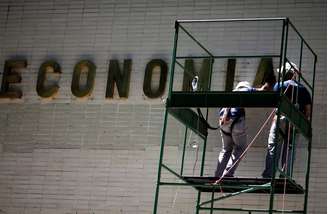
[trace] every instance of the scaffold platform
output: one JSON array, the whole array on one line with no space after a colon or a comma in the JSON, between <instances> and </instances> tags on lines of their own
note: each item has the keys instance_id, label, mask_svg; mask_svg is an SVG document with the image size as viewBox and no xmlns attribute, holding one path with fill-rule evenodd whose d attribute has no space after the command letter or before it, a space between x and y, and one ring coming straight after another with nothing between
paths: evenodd
<instances>
[{"instance_id":1,"label":"scaffold platform","mask_svg":"<svg viewBox=\"0 0 328 214\"><path fill-rule=\"evenodd\" d=\"M183 180L188 183L196 189L202 192L215 192L230 193L239 192L250 188L254 188L254 190L247 193L266 193L266 194L270 193L270 188L264 188L266 183L270 187L271 178L257 178L235 177L226 177L221 180L218 185L214 183L220 178L216 177L183 177ZM302 186L291 180L283 178L275 178L274 183L274 193L279 194L304 194L304 190ZM261 186L263 188L256 188Z\"/></svg>"}]
</instances>

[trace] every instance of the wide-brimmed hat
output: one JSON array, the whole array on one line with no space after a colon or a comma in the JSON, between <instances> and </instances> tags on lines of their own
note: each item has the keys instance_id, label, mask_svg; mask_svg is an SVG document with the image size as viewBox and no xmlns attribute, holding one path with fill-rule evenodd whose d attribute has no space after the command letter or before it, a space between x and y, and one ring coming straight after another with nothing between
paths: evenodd
<instances>
[{"instance_id":1,"label":"wide-brimmed hat","mask_svg":"<svg viewBox=\"0 0 328 214\"><path fill-rule=\"evenodd\" d=\"M285 66L286 73L290 72L294 73L295 72L299 72L299 70L296 64L292 62L287 62L286 61ZM278 67L276 71L278 72L278 73L283 71L283 65L280 70Z\"/></svg>"}]
</instances>

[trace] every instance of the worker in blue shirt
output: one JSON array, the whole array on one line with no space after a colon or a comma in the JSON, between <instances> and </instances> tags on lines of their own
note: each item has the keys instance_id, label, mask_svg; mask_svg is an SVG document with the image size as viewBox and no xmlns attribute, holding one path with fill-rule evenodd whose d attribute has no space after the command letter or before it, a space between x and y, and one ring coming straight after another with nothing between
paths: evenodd
<instances>
[{"instance_id":1,"label":"worker in blue shirt","mask_svg":"<svg viewBox=\"0 0 328 214\"><path fill-rule=\"evenodd\" d=\"M285 81L279 86L277 82L273 88L273 90L279 92L281 87L284 92L287 88L287 90L285 94L289 99L293 101L293 103L297 105L300 111L305 115L308 120L310 116L311 106L311 96L308 90L300 83L294 79L290 79Z\"/></svg>"},{"instance_id":2,"label":"worker in blue shirt","mask_svg":"<svg viewBox=\"0 0 328 214\"><path fill-rule=\"evenodd\" d=\"M240 157L247 147L247 141L245 119L245 112L244 108L240 107L233 107L231 108L223 108L219 109L219 119L220 131L222 139L222 148L219 154L217 165L217 168L215 172L215 177L222 177L220 176L229 177L233 177L236 169L238 166ZM255 88L251 87L249 83L245 81L238 83L234 91L245 91L249 92L266 90L269 84L265 84L260 88Z\"/></svg>"},{"instance_id":3,"label":"worker in blue shirt","mask_svg":"<svg viewBox=\"0 0 328 214\"><path fill-rule=\"evenodd\" d=\"M273 90L279 92L281 88L284 93L290 100L304 115L308 119L310 118L311 108L311 96L309 92L302 84L295 80L297 75L295 74L300 72L299 71L296 65L291 62L287 62L285 65L286 72L285 77L283 82L277 83L274 85ZM281 162L282 169L288 174L289 172L289 165L291 158L290 151L288 151L289 142L281 143L282 139L277 129L276 124L277 116L275 116L272 121L268 140L268 144L266 158L265 168L262 174L263 178L270 178L273 174L274 154L275 149L276 151L276 165L278 165L279 160L282 147L283 145L283 150ZM283 134L289 135L288 139L291 140L291 135L289 125L286 117L282 115L280 118L280 126L282 130L288 130ZM279 71L280 73L283 69L282 67Z\"/></svg>"}]
</instances>

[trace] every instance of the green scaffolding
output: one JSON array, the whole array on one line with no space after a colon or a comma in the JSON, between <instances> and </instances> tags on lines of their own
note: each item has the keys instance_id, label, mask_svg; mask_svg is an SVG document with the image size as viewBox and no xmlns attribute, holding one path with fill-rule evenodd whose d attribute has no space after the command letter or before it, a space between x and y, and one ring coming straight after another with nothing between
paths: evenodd
<instances>
[{"instance_id":1,"label":"green scaffolding","mask_svg":"<svg viewBox=\"0 0 328 214\"><path fill-rule=\"evenodd\" d=\"M299 67L301 70L302 62L302 55L304 46L310 51L313 57L312 83L307 81L300 73L298 76L298 80L303 82L311 91L311 98L313 104L314 90L314 85L317 56L296 28L289 19L285 18L265 18L231 19L193 20L176 20L175 27L174 43L170 73L170 83L164 118L159 160L157 181L154 201L153 214L157 213L159 194L161 186L190 186L197 190L196 214L202 211L208 211L212 213L216 211L232 211L242 213L250 213L254 212L269 213L307 213L312 136L312 107L309 121L308 121L293 103L283 94L282 87L279 93L275 92L258 92L252 93L220 91L210 91L211 85L211 79L213 67L209 67L209 80L205 90L195 92L187 91L173 91L173 84L176 65L183 67L178 61L178 59L198 59L207 58L213 62L217 59L257 58L270 57L279 59L279 68L283 67L283 72L278 74L278 85L285 75L285 63L290 61L287 56L288 42L288 34L290 30L294 31L300 40L300 56ZM220 187L214 184L215 178L208 177L204 177L204 170L208 129L207 123L208 117L208 108L213 107L237 107L235 106L248 107L273 107L277 109L276 112L277 117L283 114L293 126L293 132L294 136L296 128L307 140L307 151L305 183L303 187L293 181L293 162L292 160L290 173L284 173L276 164L272 167L274 172L279 171L285 178L277 178L275 174L269 179L247 179L237 178L225 179ZM273 21L281 23L281 42L279 54L247 55L214 55L191 34L183 25L187 23L208 23L223 22L227 24L234 22L266 22ZM182 154L180 172L175 171L163 163L163 159L167 128L167 122L169 114L185 126L184 142ZM199 177L184 177L184 164L186 147L187 135L188 130L191 130L199 136L203 141ZM268 209L230 208L214 207L214 202L239 195L245 193L259 193L270 194L269 205ZM302 210L282 210L274 209L274 198L276 193L282 193L283 184L282 182L287 180L287 194L304 194L304 204ZM208 55L205 56L177 56L177 50L179 34L180 29L196 44ZM162 180L162 169L166 170L182 182L166 182ZM192 108L207 108L205 118L196 113ZM206 201L201 202L201 193L211 194L211 199ZM214 193L220 191L223 187L228 194L215 198ZM295 155L295 141L292 144L292 155ZM279 120L277 120L277 127L279 127Z\"/></svg>"}]
</instances>

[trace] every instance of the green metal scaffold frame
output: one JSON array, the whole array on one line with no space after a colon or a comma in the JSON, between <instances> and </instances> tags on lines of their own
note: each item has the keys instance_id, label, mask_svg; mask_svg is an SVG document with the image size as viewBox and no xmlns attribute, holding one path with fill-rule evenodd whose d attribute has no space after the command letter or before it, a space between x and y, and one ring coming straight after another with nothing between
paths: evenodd
<instances>
[{"instance_id":1,"label":"green metal scaffold frame","mask_svg":"<svg viewBox=\"0 0 328 214\"><path fill-rule=\"evenodd\" d=\"M300 48L300 58L299 67L301 70L302 62L302 56L304 45L310 51L313 57L313 75L311 84L300 74L298 74L298 81L302 80L305 85L311 90L311 98L313 104L314 93L315 75L317 56L309 45L304 39L296 28L287 17L281 18L265 18L231 19L191 20L177 20L175 23L175 31L173 52L172 57L169 89L164 118L160 151L156 188L154 201L153 214L157 213L160 186L170 185L173 186L190 186L195 188L198 192L197 196L196 213L197 214L201 211L208 211L212 213L215 211L233 211L243 213L261 212L264 213L307 213L312 137L312 107L309 121L304 116L290 100L285 96L281 87L280 92L257 92L253 93L218 91L213 91L207 90L194 92L178 91L173 91L173 83L176 64L183 67L177 60L191 58L210 58L214 63L214 59L243 58L259 58L264 57L279 58L279 67L284 70L278 74L278 84L281 84L281 80L285 75L285 63L290 61L287 57L288 43L287 45L289 28L293 30L301 41ZM248 107L275 107L277 118L283 114L293 126L293 133L295 136L295 128L307 139L307 151L305 183L303 187L295 183L293 179L293 162L292 160L290 173L285 173L274 163L273 170L274 172L278 171L286 178L282 179L276 178L275 172L270 179L224 178L221 186L213 185L213 182L218 178L208 177L203 177L204 173L208 128L207 124L208 116L208 108L213 107L237 107L235 106ZM248 55L216 56L211 54L191 33L187 31L183 24L187 23L242 22L265 22L268 21L274 21L281 22L282 26L280 54L274 55ZM168 114L170 114L175 118L185 125L185 131L180 173L175 171L163 163L164 150L167 127ZM204 140L200 168L199 177L183 177L187 132L190 128L195 133ZM270 194L269 205L269 209L224 208L214 207L214 202L242 194L243 193L263 193ZM287 180L287 189L283 189L288 194L304 194L304 204L302 210L282 210L274 209L274 198L276 193L283 193L282 187ZM177 56L177 50L179 31L180 29L199 46L203 50L209 55L207 56ZM163 168L184 182L163 182L161 177L162 173ZM201 117L190 108L207 108L206 117ZM201 194L204 192L212 193L211 199L201 203ZM230 193L214 199L214 192L218 192L222 187L228 193ZM212 64L211 64L208 84L207 89L211 89ZM295 141L292 144L292 153L294 156L295 150ZM277 127L279 127L280 120L276 120Z\"/></svg>"}]
</instances>

